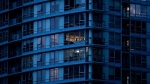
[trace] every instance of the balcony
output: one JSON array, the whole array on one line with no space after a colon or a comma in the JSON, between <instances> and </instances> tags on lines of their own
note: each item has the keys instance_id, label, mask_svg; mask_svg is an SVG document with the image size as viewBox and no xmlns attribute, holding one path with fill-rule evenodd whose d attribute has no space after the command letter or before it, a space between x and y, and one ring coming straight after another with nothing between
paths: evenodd
<instances>
[{"instance_id":1,"label":"balcony","mask_svg":"<svg viewBox=\"0 0 150 84\"><path fill-rule=\"evenodd\" d=\"M21 60L19 59L13 59L15 60L10 60L8 63L8 73L10 74L14 74L20 72L21 72L22 68L21 70Z\"/></svg>"},{"instance_id":2,"label":"balcony","mask_svg":"<svg viewBox=\"0 0 150 84\"><path fill-rule=\"evenodd\" d=\"M17 33L19 34L14 34L10 35L9 39L10 38L9 40L12 41L18 40L22 38L22 33Z\"/></svg>"},{"instance_id":3,"label":"balcony","mask_svg":"<svg viewBox=\"0 0 150 84\"><path fill-rule=\"evenodd\" d=\"M10 2L12 1L9 2L13 4L10 4L10 9L14 9L19 7L22 6L22 1L21 0L19 1L12 2L14 1Z\"/></svg>"}]
</instances>

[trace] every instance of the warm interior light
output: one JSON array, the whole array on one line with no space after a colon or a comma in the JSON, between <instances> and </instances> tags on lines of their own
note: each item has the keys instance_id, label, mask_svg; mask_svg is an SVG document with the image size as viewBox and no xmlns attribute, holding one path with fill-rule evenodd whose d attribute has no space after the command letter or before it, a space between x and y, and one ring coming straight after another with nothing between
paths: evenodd
<instances>
[{"instance_id":1,"label":"warm interior light","mask_svg":"<svg viewBox=\"0 0 150 84\"><path fill-rule=\"evenodd\" d=\"M127 7L127 11L129 11L129 7Z\"/></svg>"}]
</instances>

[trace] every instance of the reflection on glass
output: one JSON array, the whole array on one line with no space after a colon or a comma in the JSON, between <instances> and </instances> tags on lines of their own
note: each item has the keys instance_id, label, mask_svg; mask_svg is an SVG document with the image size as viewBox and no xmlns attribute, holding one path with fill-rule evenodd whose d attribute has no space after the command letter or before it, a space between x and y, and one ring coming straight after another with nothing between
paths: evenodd
<instances>
[{"instance_id":1,"label":"reflection on glass","mask_svg":"<svg viewBox=\"0 0 150 84\"><path fill-rule=\"evenodd\" d=\"M85 48L76 48L74 49L69 49L65 50L64 57L64 62L74 61L81 60L85 58Z\"/></svg>"},{"instance_id":2,"label":"reflection on glass","mask_svg":"<svg viewBox=\"0 0 150 84\"><path fill-rule=\"evenodd\" d=\"M131 4L130 7L130 12L131 16L135 16L135 4Z\"/></svg>"},{"instance_id":3,"label":"reflection on glass","mask_svg":"<svg viewBox=\"0 0 150 84\"><path fill-rule=\"evenodd\" d=\"M140 5L136 5L136 16L140 16L141 12L141 6Z\"/></svg>"},{"instance_id":4,"label":"reflection on glass","mask_svg":"<svg viewBox=\"0 0 150 84\"><path fill-rule=\"evenodd\" d=\"M54 34L56 35L51 35L50 38L50 45L51 47L55 47L58 46L58 38L59 40L58 34Z\"/></svg>"}]
</instances>

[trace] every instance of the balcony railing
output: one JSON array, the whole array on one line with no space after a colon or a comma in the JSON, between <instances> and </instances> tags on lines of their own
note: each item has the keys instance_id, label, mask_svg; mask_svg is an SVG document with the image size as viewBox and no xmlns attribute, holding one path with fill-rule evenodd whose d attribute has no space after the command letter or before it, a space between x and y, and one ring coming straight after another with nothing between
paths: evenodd
<instances>
[{"instance_id":1,"label":"balcony railing","mask_svg":"<svg viewBox=\"0 0 150 84\"><path fill-rule=\"evenodd\" d=\"M71 58L71 56L67 58L66 56L63 60L55 60L57 59L52 60L49 62L43 62L41 61L36 64L33 64L33 62L29 62L28 64L23 63L21 67L23 68L21 69L35 68L35 67L46 66L50 65L57 66L59 65L60 66L68 65L73 64L78 64L88 62L104 63L108 63L108 62L107 58L106 60L104 56L96 55L90 55L86 56L82 55L84 56L77 56L79 57L75 56Z\"/></svg>"},{"instance_id":2,"label":"balcony railing","mask_svg":"<svg viewBox=\"0 0 150 84\"><path fill-rule=\"evenodd\" d=\"M38 45L40 44L37 44L37 47L30 46L30 47L27 46L26 48L24 45L23 49L24 51L22 52L26 53L24 52L36 51L37 49L37 51L45 49L50 49L48 48L55 49L59 48L72 47L81 46L90 45L94 45L92 44L102 46L106 46L107 43L106 43L104 38L85 38L84 40L76 41L73 42L69 41L64 41L63 43L55 42L50 42L50 45L42 44L39 46ZM89 40L92 40L92 43L89 43Z\"/></svg>"}]
</instances>

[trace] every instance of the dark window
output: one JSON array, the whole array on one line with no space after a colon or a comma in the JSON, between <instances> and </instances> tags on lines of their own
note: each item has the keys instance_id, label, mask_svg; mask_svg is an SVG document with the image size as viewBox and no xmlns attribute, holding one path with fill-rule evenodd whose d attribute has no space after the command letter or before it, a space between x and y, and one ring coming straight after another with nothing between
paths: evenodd
<instances>
[{"instance_id":1,"label":"dark window","mask_svg":"<svg viewBox=\"0 0 150 84\"><path fill-rule=\"evenodd\" d=\"M31 39L23 41L23 52L26 52L34 50L33 49L33 41L34 40Z\"/></svg>"},{"instance_id":2,"label":"dark window","mask_svg":"<svg viewBox=\"0 0 150 84\"><path fill-rule=\"evenodd\" d=\"M85 65L77 65L75 66L70 66L64 67L64 79L66 79L79 78L84 77L85 73L84 69L85 71L84 66Z\"/></svg>"},{"instance_id":3,"label":"dark window","mask_svg":"<svg viewBox=\"0 0 150 84\"><path fill-rule=\"evenodd\" d=\"M33 6L30 6L23 8L23 19L27 19L33 17L34 15L34 9L33 11L34 7Z\"/></svg>"},{"instance_id":4,"label":"dark window","mask_svg":"<svg viewBox=\"0 0 150 84\"><path fill-rule=\"evenodd\" d=\"M120 68L114 67L109 67L109 79L114 80L120 80L121 74Z\"/></svg>"},{"instance_id":5,"label":"dark window","mask_svg":"<svg viewBox=\"0 0 150 84\"><path fill-rule=\"evenodd\" d=\"M110 32L109 35L109 44L112 45L121 45L121 34L117 33L114 33Z\"/></svg>"},{"instance_id":6,"label":"dark window","mask_svg":"<svg viewBox=\"0 0 150 84\"><path fill-rule=\"evenodd\" d=\"M64 62L74 61L81 60L85 59L85 48L74 48L76 49L71 49L65 50L64 57L65 55L64 59Z\"/></svg>"},{"instance_id":7,"label":"dark window","mask_svg":"<svg viewBox=\"0 0 150 84\"><path fill-rule=\"evenodd\" d=\"M24 24L23 25L23 36L29 35L33 34L33 22L28 23Z\"/></svg>"},{"instance_id":8,"label":"dark window","mask_svg":"<svg viewBox=\"0 0 150 84\"><path fill-rule=\"evenodd\" d=\"M121 8L121 4L120 0L109 0L109 10L116 11L120 11L121 10L120 6Z\"/></svg>"},{"instance_id":9,"label":"dark window","mask_svg":"<svg viewBox=\"0 0 150 84\"><path fill-rule=\"evenodd\" d=\"M120 63L121 57L120 59L121 55L121 51L117 50L110 49L109 52L109 62L113 62Z\"/></svg>"},{"instance_id":10,"label":"dark window","mask_svg":"<svg viewBox=\"0 0 150 84\"><path fill-rule=\"evenodd\" d=\"M54 30L59 29L59 17L53 17L55 18L50 18L50 30Z\"/></svg>"},{"instance_id":11,"label":"dark window","mask_svg":"<svg viewBox=\"0 0 150 84\"><path fill-rule=\"evenodd\" d=\"M8 30L1 30L0 33L0 42L8 41L8 34L9 36Z\"/></svg>"},{"instance_id":12,"label":"dark window","mask_svg":"<svg viewBox=\"0 0 150 84\"><path fill-rule=\"evenodd\" d=\"M8 67L7 62L0 62L0 74L6 74L8 69L7 67L7 65Z\"/></svg>"},{"instance_id":13,"label":"dark window","mask_svg":"<svg viewBox=\"0 0 150 84\"><path fill-rule=\"evenodd\" d=\"M65 2L65 6L64 7L65 11L74 9L79 8L85 8L85 1L87 0L70 0L72 1L68 0L63 1Z\"/></svg>"},{"instance_id":14,"label":"dark window","mask_svg":"<svg viewBox=\"0 0 150 84\"><path fill-rule=\"evenodd\" d=\"M64 17L64 27L66 28L71 27L84 25L85 23L85 14L84 13L80 13L78 14L74 14L68 15Z\"/></svg>"},{"instance_id":15,"label":"dark window","mask_svg":"<svg viewBox=\"0 0 150 84\"><path fill-rule=\"evenodd\" d=\"M22 58L22 67L23 69L28 68L32 68L33 66L33 56L31 55L32 56L27 56Z\"/></svg>"}]
</instances>

